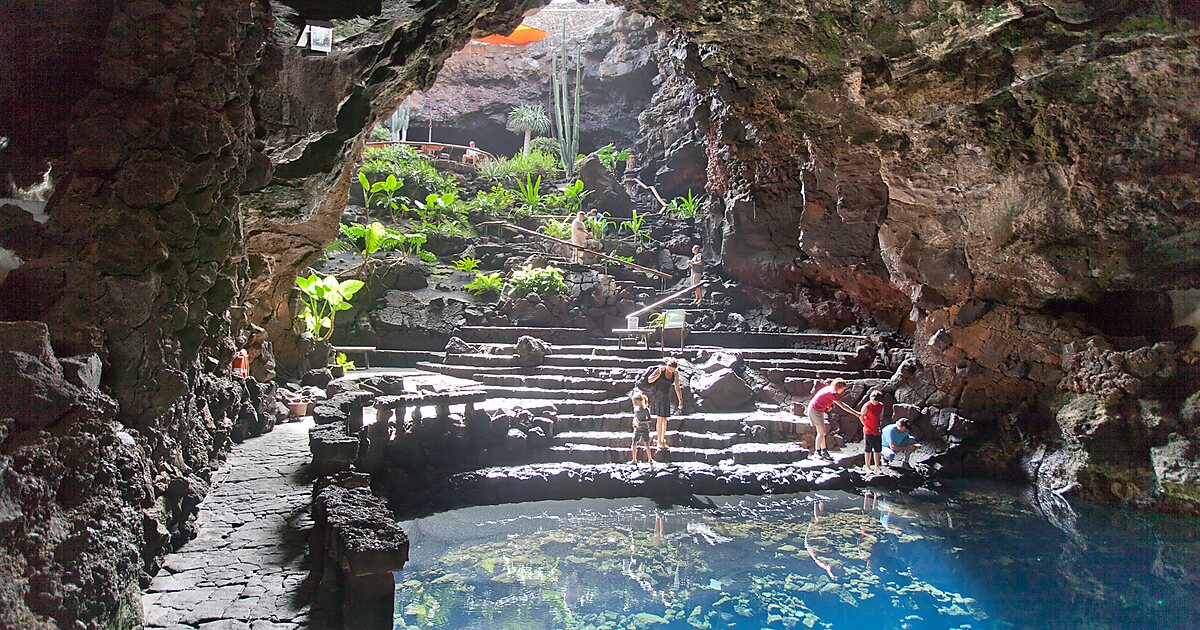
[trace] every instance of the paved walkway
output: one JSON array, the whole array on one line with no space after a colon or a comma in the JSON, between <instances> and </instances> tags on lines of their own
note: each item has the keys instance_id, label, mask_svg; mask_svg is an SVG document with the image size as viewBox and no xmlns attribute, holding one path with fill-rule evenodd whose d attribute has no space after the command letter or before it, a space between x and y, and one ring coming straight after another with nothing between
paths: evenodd
<instances>
[{"instance_id":1,"label":"paved walkway","mask_svg":"<svg viewBox=\"0 0 1200 630\"><path fill-rule=\"evenodd\" d=\"M311 525L308 510L311 499L311 483L303 475L303 466L309 460L308 435L311 420L278 426L270 433L236 445L223 467L214 475L211 491L199 506L198 536L168 558L142 599L147 628L284 630L305 627L308 621L308 602L299 600L300 585L307 576L307 538Z\"/></svg>"}]
</instances>

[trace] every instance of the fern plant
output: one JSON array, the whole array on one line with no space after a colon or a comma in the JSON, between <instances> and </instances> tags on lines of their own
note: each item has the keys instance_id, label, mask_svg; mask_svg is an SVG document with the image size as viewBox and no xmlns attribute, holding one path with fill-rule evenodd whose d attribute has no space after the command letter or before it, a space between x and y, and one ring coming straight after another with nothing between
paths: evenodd
<instances>
[{"instance_id":1,"label":"fern plant","mask_svg":"<svg viewBox=\"0 0 1200 630\"><path fill-rule=\"evenodd\" d=\"M465 257L453 262L454 268L458 271L473 273L478 272L479 260L473 257Z\"/></svg>"},{"instance_id":2,"label":"fern plant","mask_svg":"<svg viewBox=\"0 0 1200 630\"><path fill-rule=\"evenodd\" d=\"M473 295L480 296L491 294L498 294L503 288L504 282L499 272L491 273L479 273L471 283L465 285L465 289Z\"/></svg>"}]
</instances>

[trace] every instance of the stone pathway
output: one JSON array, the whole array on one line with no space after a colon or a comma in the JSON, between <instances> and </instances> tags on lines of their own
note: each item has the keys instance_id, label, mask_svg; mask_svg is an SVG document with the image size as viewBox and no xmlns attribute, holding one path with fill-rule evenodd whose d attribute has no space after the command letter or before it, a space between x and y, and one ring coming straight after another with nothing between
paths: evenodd
<instances>
[{"instance_id":1,"label":"stone pathway","mask_svg":"<svg viewBox=\"0 0 1200 630\"><path fill-rule=\"evenodd\" d=\"M212 489L199 507L198 536L168 558L142 599L147 628L284 630L305 627L308 621L308 603L299 596L301 584L308 575L307 539L311 524L308 511L311 500L311 483L304 475L304 465L309 461L308 434L311 420L277 426L272 432L237 445L222 468L214 475Z\"/></svg>"}]
</instances>

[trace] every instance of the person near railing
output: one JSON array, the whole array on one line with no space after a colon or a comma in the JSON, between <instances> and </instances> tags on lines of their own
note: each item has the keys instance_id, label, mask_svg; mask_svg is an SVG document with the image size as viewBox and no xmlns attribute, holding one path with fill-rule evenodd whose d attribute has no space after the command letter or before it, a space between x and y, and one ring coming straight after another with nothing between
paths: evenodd
<instances>
[{"instance_id":1,"label":"person near railing","mask_svg":"<svg viewBox=\"0 0 1200 630\"><path fill-rule=\"evenodd\" d=\"M656 366L649 368L640 381L648 390L650 394L650 414L656 417L657 441L657 449L667 448L666 439L667 418L671 415L672 395L677 400L679 410L683 411L683 399L679 381L678 360L674 358L667 358L663 365Z\"/></svg>"},{"instance_id":2,"label":"person near railing","mask_svg":"<svg viewBox=\"0 0 1200 630\"><path fill-rule=\"evenodd\" d=\"M587 238L591 238L592 234L587 230L584 213L580 210L571 224L571 240L572 244L577 246L572 248L572 263L582 263L584 258L582 248L585 244Z\"/></svg>"},{"instance_id":3,"label":"person near railing","mask_svg":"<svg viewBox=\"0 0 1200 630\"><path fill-rule=\"evenodd\" d=\"M461 161L464 165L469 163L475 165L482 159L483 155L476 147L476 143L472 139L469 143L468 147L465 151Z\"/></svg>"},{"instance_id":4,"label":"person near railing","mask_svg":"<svg viewBox=\"0 0 1200 630\"><path fill-rule=\"evenodd\" d=\"M698 305L702 303L703 291L703 279L704 265L700 245L694 245L692 249L693 255L688 264L690 272L691 282L692 286L695 287L695 297L693 304Z\"/></svg>"}]
</instances>

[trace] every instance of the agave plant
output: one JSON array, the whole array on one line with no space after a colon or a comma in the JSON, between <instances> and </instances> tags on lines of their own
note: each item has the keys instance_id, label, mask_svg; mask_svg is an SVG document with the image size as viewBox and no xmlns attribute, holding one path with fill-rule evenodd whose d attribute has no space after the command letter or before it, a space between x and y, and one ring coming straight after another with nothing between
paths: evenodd
<instances>
[{"instance_id":1,"label":"agave plant","mask_svg":"<svg viewBox=\"0 0 1200 630\"><path fill-rule=\"evenodd\" d=\"M533 133L544 133L550 129L551 122L544 107L537 105L521 105L516 107L509 113L507 128L512 131L524 133L523 152L529 153Z\"/></svg>"}]
</instances>

